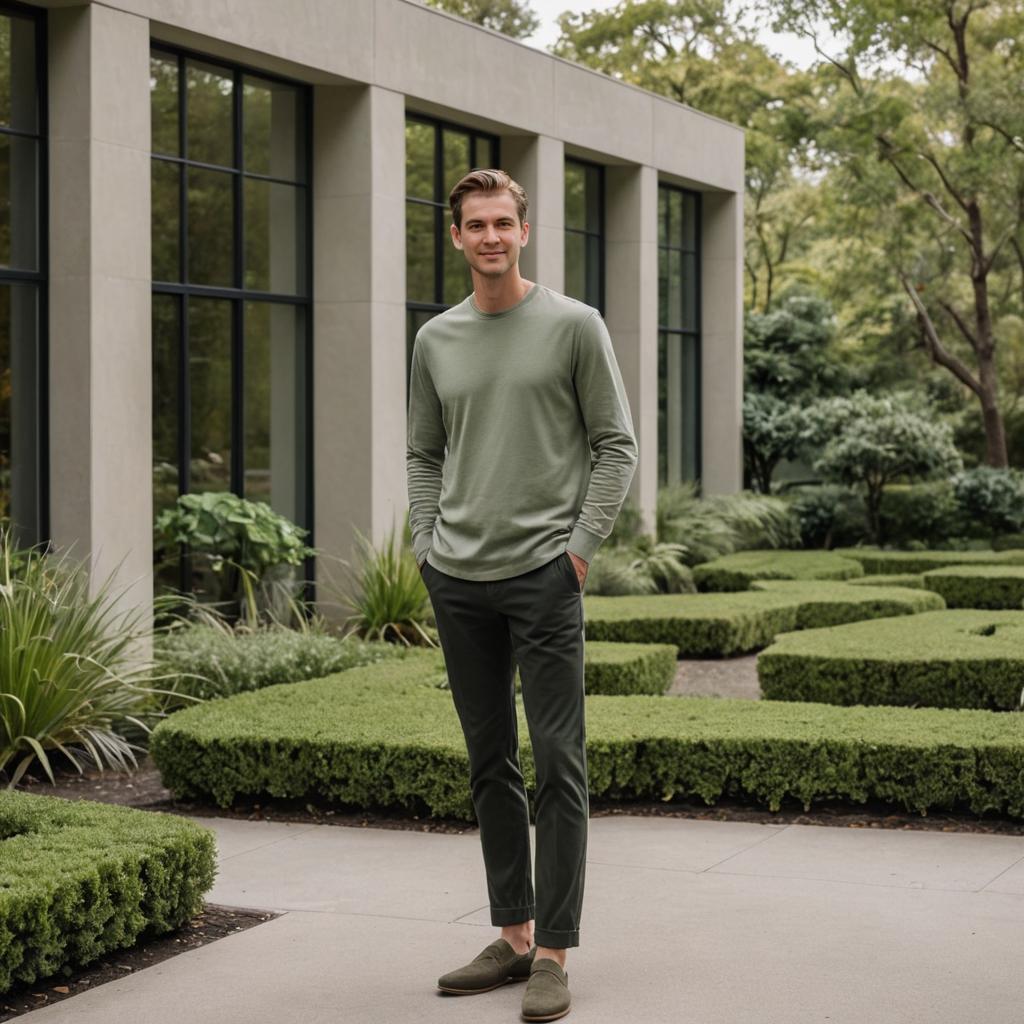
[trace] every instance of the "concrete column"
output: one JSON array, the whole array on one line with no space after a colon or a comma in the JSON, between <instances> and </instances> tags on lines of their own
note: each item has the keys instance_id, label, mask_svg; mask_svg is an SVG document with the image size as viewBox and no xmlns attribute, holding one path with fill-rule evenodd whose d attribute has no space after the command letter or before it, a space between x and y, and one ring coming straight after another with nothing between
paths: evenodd
<instances>
[{"instance_id":1,"label":"concrete column","mask_svg":"<svg viewBox=\"0 0 1024 1024\"><path fill-rule=\"evenodd\" d=\"M655 532L657 491L658 393L658 324L657 221L658 188L657 171L651 166L606 166L606 235L605 316L627 392L639 447L639 460L627 500L640 509L644 531Z\"/></svg>"},{"instance_id":2,"label":"concrete column","mask_svg":"<svg viewBox=\"0 0 1024 1024\"><path fill-rule=\"evenodd\" d=\"M564 291L565 281L564 255L565 199L564 172L564 147L562 141L546 136L508 136L501 137L501 159L503 167L526 191L531 203L527 219L530 224L530 238L520 257L520 270L523 276L560 292Z\"/></svg>"},{"instance_id":3,"label":"concrete column","mask_svg":"<svg viewBox=\"0 0 1024 1024\"><path fill-rule=\"evenodd\" d=\"M374 86L317 86L314 90L314 389L314 417L315 545L328 555L317 563L318 597L328 618L345 613L334 605L348 578L336 559L359 565L357 530L378 546L393 527L400 541L407 501L405 467L406 421L405 394L405 115L403 95Z\"/></svg>"},{"instance_id":4,"label":"concrete column","mask_svg":"<svg viewBox=\"0 0 1024 1024\"><path fill-rule=\"evenodd\" d=\"M119 607L152 613L152 473L149 20L98 4L49 10L50 195L50 496L52 541L79 559L88 559L94 591L121 562L112 586L123 594Z\"/></svg>"},{"instance_id":5,"label":"concrete column","mask_svg":"<svg viewBox=\"0 0 1024 1024\"><path fill-rule=\"evenodd\" d=\"M705 495L734 493L742 489L743 467L742 446L743 356L743 195L739 193L704 192L702 198L701 275L701 301L702 491Z\"/></svg>"}]
</instances>

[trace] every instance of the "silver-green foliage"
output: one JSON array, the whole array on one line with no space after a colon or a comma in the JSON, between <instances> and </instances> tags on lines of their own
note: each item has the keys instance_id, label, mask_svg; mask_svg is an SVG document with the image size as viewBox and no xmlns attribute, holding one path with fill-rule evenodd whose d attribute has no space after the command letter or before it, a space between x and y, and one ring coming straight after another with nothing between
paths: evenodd
<instances>
[{"instance_id":1,"label":"silver-green foliage","mask_svg":"<svg viewBox=\"0 0 1024 1024\"><path fill-rule=\"evenodd\" d=\"M352 636L342 639L317 628L304 632L278 627L268 627L252 630L227 630L207 624L172 630L156 639L154 657L162 671L179 679L178 690L203 699L216 698L271 685L315 678L402 655L406 648L390 644L363 641Z\"/></svg>"}]
</instances>

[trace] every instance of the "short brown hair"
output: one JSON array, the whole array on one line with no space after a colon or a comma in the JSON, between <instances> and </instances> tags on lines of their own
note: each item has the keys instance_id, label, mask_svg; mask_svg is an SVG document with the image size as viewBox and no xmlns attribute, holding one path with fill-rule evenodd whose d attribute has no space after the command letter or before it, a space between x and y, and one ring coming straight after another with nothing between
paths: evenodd
<instances>
[{"instance_id":1,"label":"short brown hair","mask_svg":"<svg viewBox=\"0 0 1024 1024\"><path fill-rule=\"evenodd\" d=\"M508 190L515 201L520 224L525 222L528 210L528 198L525 190L504 171L499 169L481 169L477 168L465 175L452 189L449 196L449 203L456 227L461 231L462 215L461 210L463 198L468 194L474 192L495 193Z\"/></svg>"}]
</instances>

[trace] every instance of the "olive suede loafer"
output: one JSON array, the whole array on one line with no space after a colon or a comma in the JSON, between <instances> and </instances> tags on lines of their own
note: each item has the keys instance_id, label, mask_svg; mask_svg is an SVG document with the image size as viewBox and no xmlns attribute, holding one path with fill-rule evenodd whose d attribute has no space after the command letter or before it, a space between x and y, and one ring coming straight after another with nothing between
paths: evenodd
<instances>
[{"instance_id":1,"label":"olive suede loafer","mask_svg":"<svg viewBox=\"0 0 1024 1024\"><path fill-rule=\"evenodd\" d=\"M531 1022L543 1022L555 1020L567 1014L571 1005L571 998L568 986L568 974L555 960L545 957L534 960L530 972L528 984L522 1000L522 1019Z\"/></svg>"},{"instance_id":2,"label":"olive suede loafer","mask_svg":"<svg viewBox=\"0 0 1024 1024\"><path fill-rule=\"evenodd\" d=\"M528 980L536 951L535 945L525 954L518 954L506 940L499 938L490 944L469 963L438 978L437 986L443 992L457 995L476 994L492 990L510 982Z\"/></svg>"}]
</instances>

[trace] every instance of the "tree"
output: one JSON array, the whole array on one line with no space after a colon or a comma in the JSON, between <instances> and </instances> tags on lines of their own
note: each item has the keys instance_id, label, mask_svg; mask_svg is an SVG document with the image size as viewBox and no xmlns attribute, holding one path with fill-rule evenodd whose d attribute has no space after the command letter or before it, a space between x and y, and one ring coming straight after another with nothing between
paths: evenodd
<instances>
[{"instance_id":1,"label":"tree","mask_svg":"<svg viewBox=\"0 0 1024 1024\"><path fill-rule=\"evenodd\" d=\"M516 39L522 39L531 36L540 25L540 19L525 0L426 0L427 5L454 14L467 20L502 33Z\"/></svg>"},{"instance_id":2,"label":"tree","mask_svg":"<svg viewBox=\"0 0 1024 1024\"><path fill-rule=\"evenodd\" d=\"M834 346L835 332L830 305L818 296L793 292L784 297L772 313L751 313L746 317L744 347L745 388L780 399L795 401L840 394L854 384L853 374L845 361L839 358Z\"/></svg>"},{"instance_id":3,"label":"tree","mask_svg":"<svg viewBox=\"0 0 1024 1024\"><path fill-rule=\"evenodd\" d=\"M962 461L953 441L951 428L928 414L915 397L907 393L873 397L861 388L848 398L836 398L819 401L807 410L808 426L806 441L820 448L821 453L814 461L814 468L827 478L843 484L863 487L869 532L877 543L881 535L879 512L884 486L905 478L947 476L962 469Z\"/></svg>"},{"instance_id":4,"label":"tree","mask_svg":"<svg viewBox=\"0 0 1024 1024\"><path fill-rule=\"evenodd\" d=\"M746 466L751 482L763 493L771 493L772 477L780 461L799 457L805 445L804 436L806 430L805 407L813 399L845 393L855 381L855 375L834 349L835 332L830 305L816 296L794 292L783 298L775 310L767 314L752 312L746 317L744 349L745 393L743 411L743 443Z\"/></svg>"},{"instance_id":5,"label":"tree","mask_svg":"<svg viewBox=\"0 0 1024 1024\"><path fill-rule=\"evenodd\" d=\"M741 25L729 0L623 0L614 8L602 11L566 12L559 17L560 37L552 49L554 53L746 128L746 237L745 264L751 305L764 311L770 309L787 265L797 256L816 209L816 193L799 171L804 152L806 103L795 103L797 96L807 100L814 79L778 61L756 40L753 30Z\"/></svg>"},{"instance_id":6,"label":"tree","mask_svg":"<svg viewBox=\"0 0 1024 1024\"><path fill-rule=\"evenodd\" d=\"M795 458L803 448L807 425L805 408L765 394L746 392L743 405L743 448L749 474L754 485L761 493L771 494L773 472L781 460Z\"/></svg>"},{"instance_id":7,"label":"tree","mask_svg":"<svg viewBox=\"0 0 1024 1024\"><path fill-rule=\"evenodd\" d=\"M798 32L812 39L823 61L818 73L831 101L809 113L810 130L820 151L830 155L832 174L844 184L848 206L870 221L866 235L906 297L920 345L934 363L952 374L980 404L987 464L1005 468L1008 460L996 358L1000 319L1020 312L1024 265L1024 82L1024 9L1010 0L760 0L775 16L773 28ZM845 40L840 52L828 52L818 43L821 25ZM915 78L905 81L883 70L884 61L901 63Z\"/></svg>"}]
</instances>

